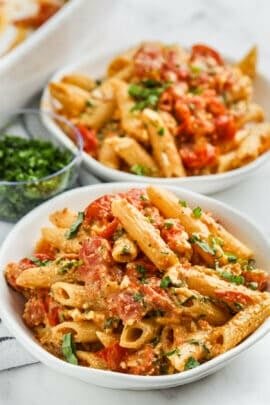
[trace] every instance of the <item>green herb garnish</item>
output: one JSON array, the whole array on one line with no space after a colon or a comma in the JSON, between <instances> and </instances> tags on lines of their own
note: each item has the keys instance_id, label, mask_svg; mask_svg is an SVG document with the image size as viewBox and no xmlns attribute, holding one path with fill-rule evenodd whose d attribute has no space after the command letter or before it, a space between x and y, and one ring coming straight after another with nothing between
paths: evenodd
<instances>
[{"instance_id":1,"label":"green herb garnish","mask_svg":"<svg viewBox=\"0 0 270 405\"><path fill-rule=\"evenodd\" d=\"M76 220L71 226L69 230L67 231L65 236L66 236L67 239L71 239L75 237L84 219L84 214L83 212L79 212Z\"/></svg>"},{"instance_id":2,"label":"green herb garnish","mask_svg":"<svg viewBox=\"0 0 270 405\"><path fill-rule=\"evenodd\" d=\"M134 301L139 302L143 302L143 294L142 294L138 292L134 294L133 297Z\"/></svg>"},{"instance_id":3,"label":"green herb garnish","mask_svg":"<svg viewBox=\"0 0 270 405\"><path fill-rule=\"evenodd\" d=\"M222 271L218 273L220 274L220 276L225 279L225 280L238 285L244 284L245 280L243 276L241 275L235 275L230 272L226 271Z\"/></svg>"},{"instance_id":4,"label":"green herb garnish","mask_svg":"<svg viewBox=\"0 0 270 405\"><path fill-rule=\"evenodd\" d=\"M136 270L138 273L140 277L139 278L139 279L141 283L145 283L146 281L147 270L146 269L143 265L139 264L136 265Z\"/></svg>"},{"instance_id":5,"label":"green herb garnish","mask_svg":"<svg viewBox=\"0 0 270 405\"><path fill-rule=\"evenodd\" d=\"M164 223L164 227L167 229L171 229L173 227L174 223L172 221L168 220L167 219Z\"/></svg>"},{"instance_id":6,"label":"green herb garnish","mask_svg":"<svg viewBox=\"0 0 270 405\"><path fill-rule=\"evenodd\" d=\"M156 86L152 80L149 87L149 81L145 81L140 84L130 84L128 91L129 95L137 101L132 108L131 111L141 111L145 108L149 107L155 109L157 106L160 96L163 92L170 84L166 84L162 85L156 81Z\"/></svg>"},{"instance_id":7,"label":"green herb garnish","mask_svg":"<svg viewBox=\"0 0 270 405\"><path fill-rule=\"evenodd\" d=\"M171 280L169 276L164 276L166 277L163 277L160 283L160 287L164 289L167 288L172 285L172 284Z\"/></svg>"},{"instance_id":8,"label":"green herb garnish","mask_svg":"<svg viewBox=\"0 0 270 405\"><path fill-rule=\"evenodd\" d=\"M185 364L185 366L184 370L187 370L192 369L200 365L200 363L195 359L191 355L191 358L190 356Z\"/></svg>"},{"instance_id":9,"label":"green herb garnish","mask_svg":"<svg viewBox=\"0 0 270 405\"><path fill-rule=\"evenodd\" d=\"M115 328L115 329L119 326L120 320L118 317L110 317L106 319L104 323L104 328L106 329Z\"/></svg>"},{"instance_id":10,"label":"green herb garnish","mask_svg":"<svg viewBox=\"0 0 270 405\"><path fill-rule=\"evenodd\" d=\"M130 250L129 246L125 245L124 245L121 251L121 255L130 255Z\"/></svg>"},{"instance_id":11,"label":"green herb garnish","mask_svg":"<svg viewBox=\"0 0 270 405\"><path fill-rule=\"evenodd\" d=\"M216 253L215 249L212 248L207 242L200 239L196 234L191 234L193 235L189 238L189 242L192 244L195 244L200 247L203 251L212 255L215 255Z\"/></svg>"},{"instance_id":12,"label":"green herb garnish","mask_svg":"<svg viewBox=\"0 0 270 405\"><path fill-rule=\"evenodd\" d=\"M157 132L159 136L163 136L165 134L165 130L162 126L161 128L159 128Z\"/></svg>"},{"instance_id":13,"label":"green herb garnish","mask_svg":"<svg viewBox=\"0 0 270 405\"><path fill-rule=\"evenodd\" d=\"M149 174L150 170L146 167L140 164L136 164L134 165L130 168L131 172L137 175L141 176L145 176Z\"/></svg>"},{"instance_id":14,"label":"green herb garnish","mask_svg":"<svg viewBox=\"0 0 270 405\"><path fill-rule=\"evenodd\" d=\"M45 266L52 262L53 261L48 259L42 260L37 258L33 256L28 259L30 260L39 267Z\"/></svg>"},{"instance_id":15,"label":"green herb garnish","mask_svg":"<svg viewBox=\"0 0 270 405\"><path fill-rule=\"evenodd\" d=\"M71 333L68 333L63 336L62 345L62 352L66 361L72 364L76 365L78 364L78 360L75 353L76 353L76 349L75 344L73 340L73 337Z\"/></svg>"},{"instance_id":16,"label":"green herb garnish","mask_svg":"<svg viewBox=\"0 0 270 405\"><path fill-rule=\"evenodd\" d=\"M238 257L234 254L230 252L224 252L224 253L227 258L229 263L236 263L238 259Z\"/></svg>"},{"instance_id":17,"label":"green herb garnish","mask_svg":"<svg viewBox=\"0 0 270 405\"><path fill-rule=\"evenodd\" d=\"M170 351L165 353L165 356L169 357L175 354L179 356L180 356L180 352L179 348L175 348Z\"/></svg>"},{"instance_id":18,"label":"green herb garnish","mask_svg":"<svg viewBox=\"0 0 270 405\"><path fill-rule=\"evenodd\" d=\"M196 218L200 218L202 214L202 209L199 207L195 207L197 208L194 208L192 212L193 212L193 216Z\"/></svg>"},{"instance_id":19,"label":"green herb garnish","mask_svg":"<svg viewBox=\"0 0 270 405\"><path fill-rule=\"evenodd\" d=\"M183 207L187 207L187 202L183 200L179 200L179 204Z\"/></svg>"}]
</instances>

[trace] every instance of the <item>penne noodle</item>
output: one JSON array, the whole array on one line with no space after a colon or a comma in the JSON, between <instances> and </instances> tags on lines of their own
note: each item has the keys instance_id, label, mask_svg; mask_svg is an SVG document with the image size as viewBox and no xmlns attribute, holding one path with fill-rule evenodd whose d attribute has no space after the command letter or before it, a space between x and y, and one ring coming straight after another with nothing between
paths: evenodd
<instances>
[{"instance_id":1,"label":"penne noodle","mask_svg":"<svg viewBox=\"0 0 270 405\"><path fill-rule=\"evenodd\" d=\"M185 176L185 171L183 166L181 160L180 156L176 148L175 142L173 137L167 128L162 118L159 113L149 109L145 109L142 114L142 118L148 130L149 138L151 144L153 149L153 154L162 172L165 177L180 177Z\"/></svg>"},{"instance_id":2,"label":"penne noodle","mask_svg":"<svg viewBox=\"0 0 270 405\"><path fill-rule=\"evenodd\" d=\"M257 329L270 315L270 302L268 298L255 305L252 305L239 312L226 323L224 325L214 329L209 339L213 346L213 352L215 356L225 352L239 344L239 343Z\"/></svg>"},{"instance_id":3,"label":"penne noodle","mask_svg":"<svg viewBox=\"0 0 270 405\"><path fill-rule=\"evenodd\" d=\"M71 84L89 92L95 88L96 86L95 81L88 76L80 73L71 73L73 74L69 74L63 77L61 81L64 83Z\"/></svg>"},{"instance_id":4,"label":"penne noodle","mask_svg":"<svg viewBox=\"0 0 270 405\"><path fill-rule=\"evenodd\" d=\"M140 112L131 111L134 104L134 102L128 93L128 85L123 81L119 79L115 79L112 81L115 91L116 101L120 111L121 123L124 131L130 136L140 142L147 143L148 139L148 133L144 127Z\"/></svg>"},{"instance_id":5,"label":"penne noodle","mask_svg":"<svg viewBox=\"0 0 270 405\"><path fill-rule=\"evenodd\" d=\"M114 243L112 251L112 255L113 259L117 262L123 263L132 261L137 257L138 251L136 244L126 235L119 237Z\"/></svg>"},{"instance_id":6,"label":"penne noodle","mask_svg":"<svg viewBox=\"0 0 270 405\"><path fill-rule=\"evenodd\" d=\"M143 321L135 322L131 324L126 324L121 334L120 341L120 346L125 348L132 349L140 349L144 345L152 340L155 336L156 330L157 329L151 322Z\"/></svg>"},{"instance_id":7,"label":"penne noodle","mask_svg":"<svg viewBox=\"0 0 270 405\"><path fill-rule=\"evenodd\" d=\"M85 287L78 285L65 282L57 282L51 285L51 292L54 299L58 302L64 306L80 308L84 308L85 309L90 307L89 302L89 296Z\"/></svg>"},{"instance_id":8,"label":"penne noodle","mask_svg":"<svg viewBox=\"0 0 270 405\"><path fill-rule=\"evenodd\" d=\"M157 166L152 158L137 141L129 137L113 137L108 140L108 144L110 144L117 155L127 163L131 170L136 166L141 167L145 172L145 174L157 176L159 173Z\"/></svg>"},{"instance_id":9,"label":"penne noodle","mask_svg":"<svg viewBox=\"0 0 270 405\"><path fill-rule=\"evenodd\" d=\"M99 357L94 353L80 350L76 350L76 355L79 360L80 364L84 365L84 366L93 368L98 369L107 369L107 365L106 362Z\"/></svg>"},{"instance_id":10,"label":"penne noodle","mask_svg":"<svg viewBox=\"0 0 270 405\"><path fill-rule=\"evenodd\" d=\"M75 117L80 114L85 110L87 101L89 99L90 93L78 87L71 84L61 83L50 83L49 88L51 96L59 102L61 103L63 110L67 116L71 117Z\"/></svg>"},{"instance_id":11,"label":"penne noodle","mask_svg":"<svg viewBox=\"0 0 270 405\"><path fill-rule=\"evenodd\" d=\"M98 341L96 333L98 330L92 321L82 321L78 322L70 321L65 321L53 327L51 331L52 333L52 339L58 341L62 340L63 336L68 333L72 333L75 342L84 343L90 343Z\"/></svg>"},{"instance_id":12,"label":"penne noodle","mask_svg":"<svg viewBox=\"0 0 270 405\"><path fill-rule=\"evenodd\" d=\"M136 208L123 199L115 199L112 203L112 211L115 217L118 218L124 228L128 234L139 246L145 254L156 266L159 270L164 270L173 265L178 263L178 258L168 247L156 230Z\"/></svg>"},{"instance_id":13,"label":"penne noodle","mask_svg":"<svg viewBox=\"0 0 270 405\"><path fill-rule=\"evenodd\" d=\"M112 146L110 137L109 139L108 137L102 144L98 152L98 158L100 162L109 167L115 169L119 169L120 165L120 161L119 157Z\"/></svg>"},{"instance_id":14,"label":"penne noodle","mask_svg":"<svg viewBox=\"0 0 270 405\"><path fill-rule=\"evenodd\" d=\"M75 221L77 217L77 213L67 208L62 209L64 210L54 212L49 216L50 222L54 225L59 228L69 228Z\"/></svg>"}]
</instances>

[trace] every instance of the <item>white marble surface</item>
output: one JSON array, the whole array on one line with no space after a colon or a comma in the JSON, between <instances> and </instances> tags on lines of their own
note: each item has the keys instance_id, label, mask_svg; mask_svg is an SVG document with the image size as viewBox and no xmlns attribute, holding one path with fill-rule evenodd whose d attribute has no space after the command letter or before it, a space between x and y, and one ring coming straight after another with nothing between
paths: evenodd
<instances>
[{"instance_id":1,"label":"white marble surface","mask_svg":"<svg viewBox=\"0 0 270 405\"><path fill-rule=\"evenodd\" d=\"M97 27L95 37L99 38L96 46L103 49L125 46L143 39L160 39L187 44L198 41L210 43L232 57L242 55L254 42L260 45L260 67L263 72L270 75L270 50L269 46L270 30L269 18L270 4L268 0L237 0L190 0L185 2L180 0L108 0L108 6L114 6L112 17L103 26ZM166 403L177 404L181 403L190 404L198 403L204 405L218 401L220 405L268 405L270 400L270 385L268 381L270 372L270 335L253 348L238 358L220 372L199 382L174 389L152 392L115 391L96 387L57 374L40 364L0 373L0 404L26 405L49 405L98 404L116 404L120 405L125 403L145 405L151 403L158 405ZM270 217L269 213L270 199L270 163L240 185L215 196L248 214L270 235ZM0 222L0 241L4 238L11 226ZM90 37L88 42L92 45Z\"/></svg>"}]
</instances>

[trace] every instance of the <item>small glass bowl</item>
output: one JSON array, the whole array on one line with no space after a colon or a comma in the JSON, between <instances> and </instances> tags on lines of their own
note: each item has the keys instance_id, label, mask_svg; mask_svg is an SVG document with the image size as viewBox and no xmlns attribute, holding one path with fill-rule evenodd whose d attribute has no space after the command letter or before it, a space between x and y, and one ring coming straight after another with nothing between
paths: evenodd
<instances>
[{"instance_id":1,"label":"small glass bowl","mask_svg":"<svg viewBox=\"0 0 270 405\"><path fill-rule=\"evenodd\" d=\"M64 151L69 151L71 154L71 159L69 163L60 170L45 177L35 180L22 181L16 182L0 180L0 220L15 222L29 211L46 200L74 186L78 177L82 154L83 146L83 140L77 129L67 120L52 113L46 112L40 112L37 110L24 109L10 112L0 112L0 139L6 135L32 139L37 139L49 141L55 146ZM67 129L75 145L69 148L58 141L54 135L47 129L43 123L43 119L47 114Z\"/></svg>"}]
</instances>

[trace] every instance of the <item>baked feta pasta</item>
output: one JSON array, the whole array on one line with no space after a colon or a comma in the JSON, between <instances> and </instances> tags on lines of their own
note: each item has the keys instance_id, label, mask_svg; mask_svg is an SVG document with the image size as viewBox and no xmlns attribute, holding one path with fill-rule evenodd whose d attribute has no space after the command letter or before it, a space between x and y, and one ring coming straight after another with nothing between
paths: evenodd
<instances>
[{"instance_id":1,"label":"baked feta pasta","mask_svg":"<svg viewBox=\"0 0 270 405\"><path fill-rule=\"evenodd\" d=\"M253 80L255 76L256 56L256 48L252 49L246 57L237 65L228 64L217 51L205 45L199 44L193 46L190 50L186 50L177 45L166 45L158 43L145 43L118 56L108 64L106 76L101 80L95 80L79 72L70 73L49 85L50 101L53 110L71 120L77 127L84 139L86 152L109 168L123 171L140 176L164 177L168 178L221 173L238 168L251 162L270 148L270 124L265 122L263 108L253 101Z\"/></svg>"},{"instance_id":2,"label":"baked feta pasta","mask_svg":"<svg viewBox=\"0 0 270 405\"><path fill-rule=\"evenodd\" d=\"M261 325L270 314L270 295L266 291L269 277L265 271L257 267L252 250L229 232L209 213L180 199L170 192L156 187L133 189L123 193L104 195L89 204L82 213L65 208L50 215L52 226L41 229L41 236L32 255L7 265L5 272L7 283L25 297L23 319L43 347L56 356L72 364L88 367L138 375L167 375L191 369L235 347Z\"/></svg>"},{"instance_id":3,"label":"baked feta pasta","mask_svg":"<svg viewBox=\"0 0 270 405\"><path fill-rule=\"evenodd\" d=\"M5 55L15 48L27 38L37 29L57 12L66 2L66 0L0 0L0 57Z\"/></svg>"}]
</instances>

